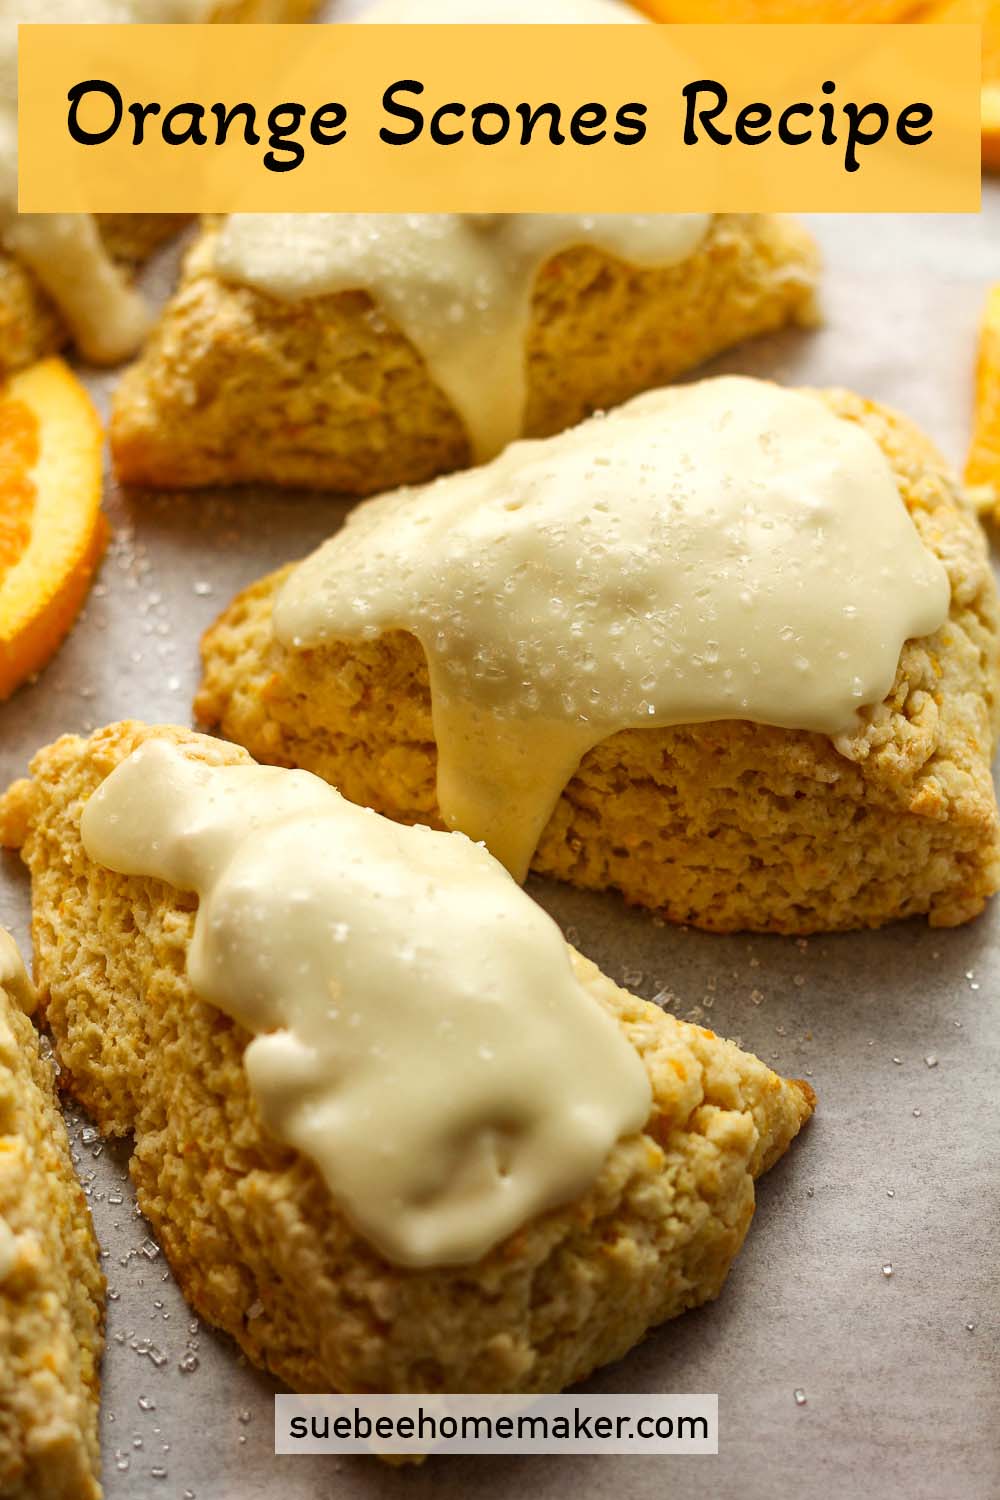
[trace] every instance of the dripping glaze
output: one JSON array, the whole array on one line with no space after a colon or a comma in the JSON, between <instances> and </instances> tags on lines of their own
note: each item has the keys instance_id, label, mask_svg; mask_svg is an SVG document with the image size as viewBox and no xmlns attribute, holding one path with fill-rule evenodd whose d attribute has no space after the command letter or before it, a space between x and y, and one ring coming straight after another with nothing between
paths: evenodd
<instances>
[{"instance_id":1,"label":"dripping glaze","mask_svg":"<svg viewBox=\"0 0 1000 1500\"><path fill-rule=\"evenodd\" d=\"M351 804L312 774L253 765L213 766L192 759L171 743L152 738L115 769L85 805L81 833L89 858L122 874L152 876L200 896L187 970L194 990L254 1034L243 1060L265 1127L314 1160L346 1217L391 1261L414 1267L475 1262L531 1217L574 1200L593 1183L615 1141L642 1129L651 1109L651 1090L643 1064L616 1024L576 980L561 932L487 852L460 835L400 826Z\"/></svg>"},{"instance_id":2,"label":"dripping glaze","mask_svg":"<svg viewBox=\"0 0 1000 1500\"><path fill-rule=\"evenodd\" d=\"M880 447L860 426L837 416L817 397L746 378L727 377L650 393L550 440L516 443L490 465L372 500L354 510L345 527L295 570L276 599L272 623L277 642L293 651L404 630L419 638L427 657L438 758L437 799L444 823L482 841L521 879L562 791L587 751L619 730L737 719L836 736L858 726L858 711L881 702L892 685L904 641L936 631L947 616L950 594L945 568L922 544Z\"/></svg>"},{"instance_id":3,"label":"dripping glaze","mask_svg":"<svg viewBox=\"0 0 1000 1500\"><path fill-rule=\"evenodd\" d=\"M348 291L366 291L403 332L423 358L432 377L462 419L477 462L492 457L522 432L527 390L526 351L537 274L551 258L575 247L591 245L637 268L666 268L688 259L702 242L710 224L710 215L446 214L233 214L224 222L213 252L214 271L224 280L249 285L278 297L295 300Z\"/></svg>"}]
</instances>

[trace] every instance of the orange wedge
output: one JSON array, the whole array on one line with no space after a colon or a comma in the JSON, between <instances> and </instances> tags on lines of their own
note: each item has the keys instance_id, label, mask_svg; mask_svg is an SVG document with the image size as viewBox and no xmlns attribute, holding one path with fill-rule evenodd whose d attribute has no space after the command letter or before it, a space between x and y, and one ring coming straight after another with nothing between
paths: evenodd
<instances>
[{"instance_id":1,"label":"orange wedge","mask_svg":"<svg viewBox=\"0 0 1000 1500\"><path fill-rule=\"evenodd\" d=\"M979 509L996 512L1000 505L1000 285L996 285L990 292L981 329L976 381L976 396L973 437L966 469L965 478Z\"/></svg>"},{"instance_id":2,"label":"orange wedge","mask_svg":"<svg viewBox=\"0 0 1000 1500\"><path fill-rule=\"evenodd\" d=\"M85 390L60 359L46 359L14 376L0 391L0 700L47 663L68 631L83 602L107 539L108 527L100 507L102 480L102 432L98 416Z\"/></svg>"}]
</instances>

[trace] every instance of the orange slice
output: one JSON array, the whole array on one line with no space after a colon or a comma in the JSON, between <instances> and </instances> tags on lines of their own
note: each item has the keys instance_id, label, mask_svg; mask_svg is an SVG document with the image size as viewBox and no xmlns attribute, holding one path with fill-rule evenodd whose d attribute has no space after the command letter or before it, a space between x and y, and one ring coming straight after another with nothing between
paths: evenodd
<instances>
[{"instance_id":1,"label":"orange slice","mask_svg":"<svg viewBox=\"0 0 1000 1500\"><path fill-rule=\"evenodd\" d=\"M995 285L990 292L981 329L976 382L976 396L973 437L966 469L965 478L979 510L995 510L1000 507L1000 285Z\"/></svg>"},{"instance_id":2,"label":"orange slice","mask_svg":"<svg viewBox=\"0 0 1000 1500\"><path fill-rule=\"evenodd\" d=\"M108 526L100 509L102 470L102 433L99 419L87 393L60 359L47 359L21 372L0 388L0 700L48 662L69 629L85 597L107 540Z\"/></svg>"}]
</instances>

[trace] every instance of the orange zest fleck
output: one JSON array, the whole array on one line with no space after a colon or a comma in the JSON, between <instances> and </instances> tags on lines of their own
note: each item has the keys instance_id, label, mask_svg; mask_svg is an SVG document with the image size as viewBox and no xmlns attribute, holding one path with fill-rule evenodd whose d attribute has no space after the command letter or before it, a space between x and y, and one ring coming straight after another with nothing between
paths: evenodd
<instances>
[{"instance_id":1,"label":"orange zest fleck","mask_svg":"<svg viewBox=\"0 0 1000 1500\"><path fill-rule=\"evenodd\" d=\"M47 663L69 629L84 600L107 539L107 523L100 508L102 481L102 434L98 417L86 392L61 359L47 359L17 374L0 391L0 700Z\"/></svg>"}]
</instances>

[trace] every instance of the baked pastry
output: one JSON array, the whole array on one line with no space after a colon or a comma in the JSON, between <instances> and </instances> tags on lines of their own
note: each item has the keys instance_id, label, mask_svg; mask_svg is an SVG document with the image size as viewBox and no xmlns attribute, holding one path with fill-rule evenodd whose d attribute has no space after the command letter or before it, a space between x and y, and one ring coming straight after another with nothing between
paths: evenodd
<instances>
[{"instance_id":1,"label":"baked pastry","mask_svg":"<svg viewBox=\"0 0 1000 1500\"><path fill-rule=\"evenodd\" d=\"M259 482L367 494L456 469L498 450L511 436L551 434L649 387L672 379L735 343L788 324L813 322L818 253L806 232L785 217L731 214L711 216L613 216L573 220L572 216L242 216L206 228L188 256L182 284L137 363L127 371L116 392L110 434L116 472L125 484L174 487Z\"/></svg>"},{"instance_id":2,"label":"baked pastry","mask_svg":"<svg viewBox=\"0 0 1000 1500\"><path fill-rule=\"evenodd\" d=\"M357 1149L377 1174L395 1160L436 1159L441 1138L425 1131L427 1110L451 1109L449 1088L411 1087L440 1072L448 1028L431 1027L401 1073L396 1039L425 1001L441 1021L426 975L445 963L476 976L452 1017L461 1027L487 991L516 1008L529 1035L543 1022L548 998L490 986L497 954L508 953L516 975L524 924L561 967L567 954L556 928L481 849L425 830L404 830L351 807L314 778L255 768L243 750L184 730L123 723L84 739L66 736L36 756L30 780L16 783L0 803L0 839L19 848L32 873L34 938L42 1007L70 1087L107 1135L135 1135L131 1168L139 1199L187 1296L201 1316L232 1333L249 1357L298 1389L364 1391L542 1391L560 1388L627 1350L651 1325L717 1295L754 1212L752 1179L780 1156L814 1108L809 1085L787 1082L732 1044L621 991L585 959L571 952L579 1028L601 1030L610 1077L625 1059L651 1093L645 1127L619 1139L577 1198L533 1217L473 1261L467 1244L447 1263L428 1263L426 1238L408 1264L396 1251L414 1204L403 1190L372 1210L386 1253L355 1227L367 1184L355 1154L336 1162L337 1133L373 1082L384 1090ZM453 856L475 929L466 956L435 940L437 879ZM483 1172L520 1171L518 1138L533 1111L522 1097ZM452 1135L445 1191L466 1191L462 1152L491 1117L486 1104ZM341 1027L339 1048L357 1021L365 1042L311 1075L308 1053L324 1057L323 1027ZM148 869L161 858L201 891L206 920L192 949L200 900L158 878L108 868ZM573 1070L542 1053L525 1088L573 1086ZM304 1053L294 1039L314 980L324 1011ZM375 840L421 845L416 864L373 857L362 823ZM322 1094L303 1120L287 1104L304 1076L304 1087L338 1091L336 1111ZM481 877L508 917L505 940L472 891ZM282 1141L325 1120L329 1159L312 1136L312 1157ZM188 969L216 984L228 1014L194 994ZM422 926L408 904L417 870L433 919ZM267 1091L262 1045L281 1056L277 1093ZM341 942L350 979L330 979L327 960ZM366 941L376 944L375 970L351 968ZM354 820L301 828L303 797L314 816ZM354 1179L342 1198L330 1195L328 1170ZM441 1183L425 1177L420 1201L435 1203ZM407 1098L406 1124L398 1131L397 1084ZM578 1057L573 1027L562 1038L567 1057ZM550 1145L557 1157L576 1136L569 1130ZM295 955L290 990L281 990L288 955ZM360 889L367 919L351 925ZM255 1039L230 1014L251 1015ZM372 1005L380 983L392 1002ZM453 1054L453 1091L463 1093ZM367 1027L382 1027L373 1051Z\"/></svg>"},{"instance_id":3,"label":"baked pastry","mask_svg":"<svg viewBox=\"0 0 1000 1500\"><path fill-rule=\"evenodd\" d=\"M8 375L65 346L71 339L70 330L58 308L31 270L0 245L0 376ZM97 233L109 259L127 281L158 245L175 233L187 220L183 215L96 215Z\"/></svg>"},{"instance_id":4,"label":"baked pastry","mask_svg":"<svg viewBox=\"0 0 1000 1500\"><path fill-rule=\"evenodd\" d=\"M0 930L0 1493L8 1500L93 1500L100 1497L98 1431L99 1371L103 1340L104 1282L86 1200L73 1171L65 1126L56 1099L51 1068L40 1056L37 1036L29 1017L36 999L12 940Z\"/></svg>"},{"instance_id":5,"label":"baked pastry","mask_svg":"<svg viewBox=\"0 0 1000 1500\"><path fill-rule=\"evenodd\" d=\"M74 342L82 356L102 364L115 363L135 352L148 327L149 314L130 284L134 272L158 246L190 218L186 215L16 215L16 21L98 22L199 20L212 21L296 21L308 18L315 0L141 0L20 0L0 28L0 378Z\"/></svg>"},{"instance_id":6,"label":"baked pastry","mask_svg":"<svg viewBox=\"0 0 1000 1500\"><path fill-rule=\"evenodd\" d=\"M544 444L521 444L488 467L367 503L301 570L284 569L242 592L206 634L196 717L266 761L314 770L351 798L399 820L441 823L441 730L447 730L448 823L486 841L519 874L530 867L588 889L614 889L675 921L713 929L798 933L868 927L923 913L937 926L968 921L998 887L997 812L990 772L997 722L997 598L982 534L953 476L928 441L905 420L847 391L795 394L757 381L725 379L650 394ZM640 621L655 631L636 646L647 677L617 714L607 712L617 684L589 687L585 672L614 665L616 632ZM716 589L710 608L727 622L728 638L698 616L701 578ZM703 531L686 507L718 509ZM285 628L275 631L274 611L286 590ZM840 683L832 714L815 708ZM480 723L461 721L471 701L481 706ZM902 603L919 574L914 613ZM612 489L588 509L606 473Z\"/></svg>"}]
</instances>

